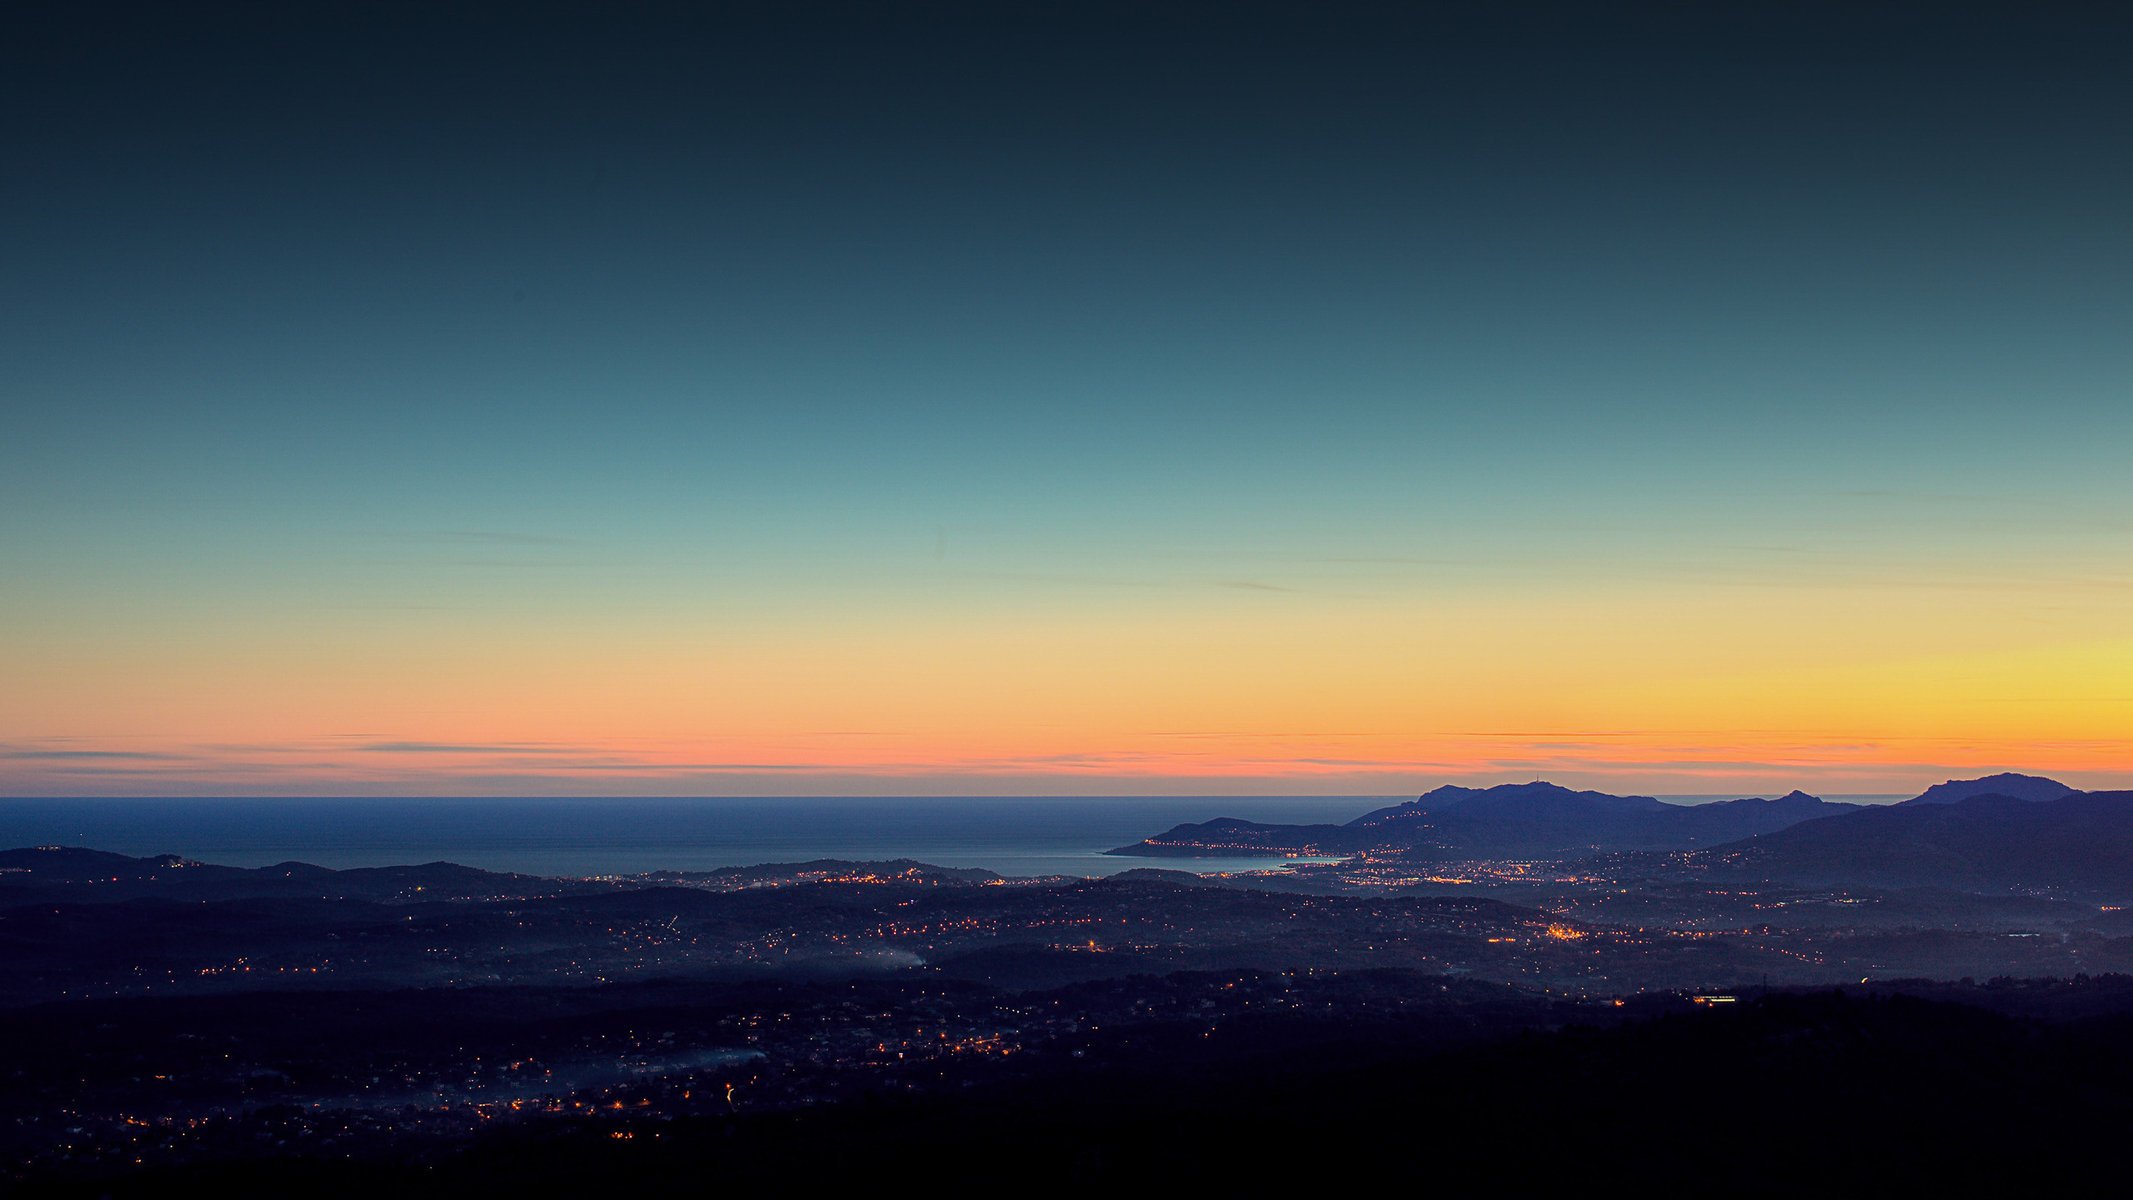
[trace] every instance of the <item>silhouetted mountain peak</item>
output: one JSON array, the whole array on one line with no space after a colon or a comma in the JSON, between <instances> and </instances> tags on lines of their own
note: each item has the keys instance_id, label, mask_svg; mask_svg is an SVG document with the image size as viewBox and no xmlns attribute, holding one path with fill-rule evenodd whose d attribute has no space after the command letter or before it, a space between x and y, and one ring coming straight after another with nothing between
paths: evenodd
<instances>
[{"instance_id":1,"label":"silhouetted mountain peak","mask_svg":"<svg viewBox=\"0 0 2133 1200\"><path fill-rule=\"evenodd\" d=\"M1973 796L2000 795L2026 801L2047 801L2056 800L2075 793L2076 789L2052 779L2016 773L2002 773L1971 780L1951 780L1927 789L1918 796L1901 803L1909 805L1952 804Z\"/></svg>"},{"instance_id":2,"label":"silhouetted mountain peak","mask_svg":"<svg viewBox=\"0 0 2133 1200\"><path fill-rule=\"evenodd\" d=\"M1621 796L1590 790L1575 790L1546 781L1536 780L1530 782L1498 785L1482 789L1445 784L1401 805L1372 812L1351 822L1351 826L1370 826L1448 812L1489 813L1510 816L1532 813L1565 813L1579 811L1609 813L1665 811L1669 806L1649 796Z\"/></svg>"},{"instance_id":3,"label":"silhouetted mountain peak","mask_svg":"<svg viewBox=\"0 0 2133 1200\"><path fill-rule=\"evenodd\" d=\"M1712 849L1713 860L1757 877L1801 883L1840 883L1904 887L1932 886L1990 890L2047 888L2078 894L2100 894L2116 900L2133 893L2133 794L2071 792L2055 799L2035 800L1988 790L1951 800L1863 808L1847 815L1798 823L1784 829Z\"/></svg>"},{"instance_id":4,"label":"silhouetted mountain peak","mask_svg":"<svg viewBox=\"0 0 2133 1200\"><path fill-rule=\"evenodd\" d=\"M1509 800L1567 798L1579 796L1598 796L1604 793L1576 790L1544 780L1535 780L1530 782L1502 784L1484 788L1469 788L1456 785L1443 785L1419 797L1417 803L1435 802L1440 807L1477 800Z\"/></svg>"}]
</instances>

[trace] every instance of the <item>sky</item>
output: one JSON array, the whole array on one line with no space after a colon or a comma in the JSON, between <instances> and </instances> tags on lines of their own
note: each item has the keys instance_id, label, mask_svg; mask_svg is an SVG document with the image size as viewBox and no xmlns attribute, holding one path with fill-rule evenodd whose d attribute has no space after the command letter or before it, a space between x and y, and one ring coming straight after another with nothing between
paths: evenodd
<instances>
[{"instance_id":1,"label":"sky","mask_svg":"<svg viewBox=\"0 0 2133 1200\"><path fill-rule=\"evenodd\" d=\"M1533 778L1656 793L1908 792L1945 778L2024 768L2090 787L2133 780L2133 37L2126 11L2070 5L793 4L712 5L65 5L7 15L0 75L0 795L1390 793Z\"/></svg>"}]
</instances>

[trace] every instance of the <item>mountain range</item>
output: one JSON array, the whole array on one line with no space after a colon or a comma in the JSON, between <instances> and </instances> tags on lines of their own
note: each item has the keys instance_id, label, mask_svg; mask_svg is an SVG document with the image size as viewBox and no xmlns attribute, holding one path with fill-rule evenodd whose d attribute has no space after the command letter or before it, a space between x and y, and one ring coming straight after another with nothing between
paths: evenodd
<instances>
[{"instance_id":1,"label":"mountain range","mask_svg":"<svg viewBox=\"0 0 2133 1200\"><path fill-rule=\"evenodd\" d=\"M1843 817L1809 822L1694 854L1692 861L1720 875L1794 883L1886 887L1942 887L1968 891L2046 891L2133 897L2133 791L2069 791L2053 799L2031 799L1995 792L1973 793L1956 800L1927 800L1870 809Z\"/></svg>"},{"instance_id":2,"label":"mountain range","mask_svg":"<svg viewBox=\"0 0 2133 1200\"><path fill-rule=\"evenodd\" d=\"M1373 811L1343 825L1274 825L1227 818L1180 825L1156 836L1108 853L1153 857L1190 857L1244 852L1321 855L1368 852L1420 858L1556 857L1622 850L1661 850L1713 846L1820 818L1859 811L1860 805L1828 801L1797 791L1775 799L1746 798L1700 805L1668 804L1653 797L1580 791L1538 781L1479 789L1445 785L1403 804Z\"/></svg>"},{"instance_id":3,"label":"mountain range","mask_svg":"<svg viewBox=\"0 0 2133 1200\"><path fill-rule=\"evenodd\" d=\"M87 895L102 903L147 898L211 901L239 899L352 900L381 902L434 901L545 894L556 895L597 890L579 882L479 870L447 862L335 870L295 861L258 868L242 868L202 863L174 855L136 857L80 847L44 846L0 850L0 905L62 899L78 900Z\"/></svg>"},{"instance_id":4,"label":"mountain range","mask_svg":"<svg viewBox=\"0 0 2133 1200\"><path fill-rule=\"evenodd\" d=\"M2133 896L2133 792L2082 792L2049 778L2012 773L1942 783L1896 805L1834 803L1796 791L1775 799L1745 799L1691 806L1532 782L1477 789L1448 785L1341 825L1270 825L1227 819L1183 825L1110 854L1173 858L1248 853L1325 856L1367 854L1376 860L1573 859L1624 853L1652 855L1653 870L1689 869L1728 878L1889 887L1929 886L1996 891L2046 890Z\"/></svg>"}]
</instances>

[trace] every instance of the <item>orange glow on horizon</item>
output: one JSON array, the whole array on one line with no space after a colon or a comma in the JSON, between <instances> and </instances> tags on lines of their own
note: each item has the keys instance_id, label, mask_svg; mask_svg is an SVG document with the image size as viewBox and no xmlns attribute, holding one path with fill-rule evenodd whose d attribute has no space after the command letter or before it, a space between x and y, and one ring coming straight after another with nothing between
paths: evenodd
<instances>
[{"instance_id":1,"label":"orange glow on horizon","mask_svg":"<svg viewBox=\"0 0 2133 1200\"><path fill-rule=\"evenodd\" d=\"M53 654L14 648L8 674L27 683L0 698L3 794L330 793L345 791L734 794L965 791L1037 792L1206 790L1400 793L1445 782L1535 778L1663 794L1772 791L1907 792L1955 775L2024 768L2099 787L2124 779L2133 693L2133 645L2095 612L2039 627L1990 621L1991 612L1896 594L1666 595L1627 590L1564 604L1533 597L1408 606L1310 600L1175 612L898 616L821 628L666 626L639 629L411 626L395 637L308 637L269 625L175 638L111 639Z\"/></svg>"}]
</instances>

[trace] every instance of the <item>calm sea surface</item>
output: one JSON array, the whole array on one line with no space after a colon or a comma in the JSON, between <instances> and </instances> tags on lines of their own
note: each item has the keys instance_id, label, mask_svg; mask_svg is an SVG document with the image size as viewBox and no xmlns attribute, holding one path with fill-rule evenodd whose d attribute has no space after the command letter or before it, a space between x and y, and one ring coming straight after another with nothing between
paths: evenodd
<instances>
[{"instance_id":1,"label":"calm sea surface","mask_svg":"<svg viewBox=\"0 0 2133 1200\"><path fill-rule=\"evenodd\" d=\"M0 799L0 848L45 844L77 845L135 855L173 853L208 862L249 867L294 860L335 868L448 861L481 868L549 875L628 873L658 869L691 870L825 858L870 859L910 858L945 866L987 868L1008 875L1104 875L1136 867L1174 866L1203 872L1276 866L1283 860L1264 857L1168 861L1104 856L1101 851L1155 834L1177 823L1227 816L1266 822L1337 824L1409 796L932 798L716 798Z\"/></svg>"},{"instance_id":2,"label":"calm sea surface","mask_svg":"<svg viewBox=\"0 0 2133 1200\"><path fill-rule=\"evenodd\" d=\"M1137 867L1187 864L1103 856L1103 850L1142 839L1181 822L1229 816L1272 822L1341 822L1407 797L1251 797L877 798L706 798L0 799L0 847L63 843L138 855L169 853L233 866L261 866L292 860L339 868L445 860L482 868L548 875L627 873L658 869L691 870L826 858L871 859L910 858L945 866L986 868L1010 875L1103 875ZM1277 865L1279 858L1193 859L1192 870L1234 870Z\"/></svg>"}]
</instances>

